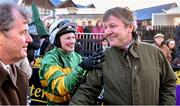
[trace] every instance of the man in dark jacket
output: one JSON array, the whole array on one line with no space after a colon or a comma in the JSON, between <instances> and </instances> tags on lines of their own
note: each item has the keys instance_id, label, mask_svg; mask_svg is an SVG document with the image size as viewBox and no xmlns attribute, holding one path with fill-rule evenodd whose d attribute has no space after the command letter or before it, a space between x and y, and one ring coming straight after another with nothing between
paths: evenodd
<instances>
[{"instance_id":1,"label":"man in dark jacket","mask_svg":"<svg viewBox=\"0 0 180 106\"><path fill-rule=\"evenodd\" d=\"M103 64L103 70L95 70L88 73L86 82L81 85L71 100L70 104L96 104L97 98L101 92L102 89L104 89L103 97L103 104L106 105L112 104L121 105L175 105L176 97L175 98L176 84L176 78L172 69L169 63L166 59L162 52L156 47L150 44L146 43L140 41L137 35L134 31L134 20L132 11L126 8L116 7L106 11L103 17L103 23L104 21L106 35L111 47L105 50L105 61Z\"/></svg>"},{"instance_id":2,"label":"man in dark jacket","mask_svg":"<svg viewBox=\"0 0 180 106\"><path fill-rule=\"evenodd\" d=\"M146 26L146 29L144 34L141 38L142 40L149 41L153 41L155 39L153 39L155 34L156 34L154 30L153 31L153 26L150 24Z\"/></svg>"},{"instance_id":3,"label":"man in dark jacket","mask_svg":"<svg viewBox=\"0 0 180 106\"><path fill-rule=\"evenodd\" d=\"M26 105L27 103L28 86L29 82L28 81L28 77L26 73L14 65L14 64L27 56L27 48L28 44L32 42L32 39L28 32L28 19L24 10L19 7L15 4L6 3L2 3L1 5L0 3L0 105Z\"/></svg>"}]
</instances>

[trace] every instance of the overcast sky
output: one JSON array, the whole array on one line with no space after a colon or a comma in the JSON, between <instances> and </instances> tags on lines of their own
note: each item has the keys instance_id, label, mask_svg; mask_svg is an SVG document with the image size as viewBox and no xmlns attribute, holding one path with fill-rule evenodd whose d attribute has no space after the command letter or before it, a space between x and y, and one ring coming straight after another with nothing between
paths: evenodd
<instances>
[{"instance_id":1,"label":"overcast sky","mask_svg":"<svg viewBox=\"0 0 180 106\"><path fill-rule=\"evenodd\" d=\"M73 0L74 2L78 4L87 5L91 3L93 3L94 4L96 8L100 8L107 9L117 6L129 7L130 9L134 10L143 8L155 6L159 5L164 4L175 2L180 6L180 0Z\"/></svg>"}]
</instances>

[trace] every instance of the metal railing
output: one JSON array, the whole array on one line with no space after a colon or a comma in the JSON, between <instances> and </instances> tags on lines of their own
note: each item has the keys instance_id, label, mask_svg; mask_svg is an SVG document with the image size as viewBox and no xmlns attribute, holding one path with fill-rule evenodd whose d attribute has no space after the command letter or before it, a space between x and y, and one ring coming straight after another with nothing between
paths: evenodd
<instances>
[{"instance_id":1,"label":"metal railing","mask_svg":"<svg viewBox=\"0 0 180 106\"><path fill-rule=\"evenodd\" d=\"M102 46L102 40L104 37L105 36L104 33L76 33L76 38L78 43L79 42L83 47L83 56L88 56L90 55L96 50L100 47ZM152 42L154 41L150 40L143 40L143 42L153 43Z\"/></svg>"},{"instance_id":2,"label":"metal railing","mask_svg":"<svg viewBox=\"0 0 180 106\"><path fill-rule=\"evenodd\" d=\"M90 55L96 50L103 45L101 43L101 39L103 39L104 35L104 33L76 33L76 36L77 42L81 42L80 43L83 47L83 56L89 56Z\"/></svg>"}]
</instances>

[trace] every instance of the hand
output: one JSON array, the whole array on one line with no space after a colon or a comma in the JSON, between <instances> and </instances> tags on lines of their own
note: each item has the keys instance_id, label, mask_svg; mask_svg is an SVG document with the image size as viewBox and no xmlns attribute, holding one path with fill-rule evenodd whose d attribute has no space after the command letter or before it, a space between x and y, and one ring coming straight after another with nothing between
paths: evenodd
<instances>
[{"instance_id":1,"label":"hand","mask_svg":"<svg viewBox=\"0 0 180 106\"><path fill-rule=\"evenodd\" d=\"M90 56L80 63L79 66L86 70L99 69L103 68L102 67L102 65L100 63L104 62L106 60L104 58L105 56L103 51L99 51L98 49L98 51L91 56Z\"/></svg>"}]
</instances>

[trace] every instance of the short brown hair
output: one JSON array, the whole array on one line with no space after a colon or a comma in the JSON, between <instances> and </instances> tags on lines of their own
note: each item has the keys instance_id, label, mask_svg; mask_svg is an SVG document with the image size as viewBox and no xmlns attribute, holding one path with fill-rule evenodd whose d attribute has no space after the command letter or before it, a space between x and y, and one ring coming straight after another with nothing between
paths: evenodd
<instances>
[{"instance_id":1,"label":"short brown hair","mask_svg":"<svg viewBox=\"0 0 180 106\"><path fill-rule=\"evenodd\" d=\"M105 22L108 18L110 16L114 16L122 20L125 25L127 26L131 24L134 25L134 21L135 23L134 18L133 12L129 9L127 8L118 7L114 7L116 8L112 8L106 11L103 16L103 20L101 21Z\"/></svg>"}]
</instances>

